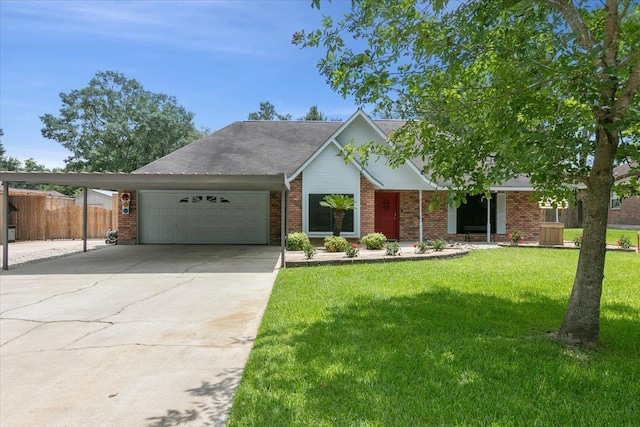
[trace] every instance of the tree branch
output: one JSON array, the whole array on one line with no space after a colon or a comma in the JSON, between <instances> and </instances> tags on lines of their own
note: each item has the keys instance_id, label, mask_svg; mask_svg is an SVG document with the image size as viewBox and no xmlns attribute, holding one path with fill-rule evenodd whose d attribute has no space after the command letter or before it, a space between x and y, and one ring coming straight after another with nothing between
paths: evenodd
<instances>
[{"instance_id":1,"label":"tree branch","mask_svg":"<svg viewBox=\"0 0 640 427\"><path fill-rule=\"evenodd\" d=\"M579 42L580 46L586 50L591 48L597 44L596 40L581 17L577 10L574 6L572 2L568 2L565 0L542 0L546 3L557 10L562 14L573 31L581 35Z\"/></svg>"},{"instance_id":2,"label":"tree branch","mask_svg":"<svg viewBox=\"0 0 640 427\"><path fill-rule=\"evenodd\" d=\"M633 56L637 56L636 62L628 78L626 83L622 89L618 98L613 105L613 109L614 117L619 119L625 115L628 108L632 101L634 96L640 88L640 51L633 53Z\"/></svg>"}]
</instances>

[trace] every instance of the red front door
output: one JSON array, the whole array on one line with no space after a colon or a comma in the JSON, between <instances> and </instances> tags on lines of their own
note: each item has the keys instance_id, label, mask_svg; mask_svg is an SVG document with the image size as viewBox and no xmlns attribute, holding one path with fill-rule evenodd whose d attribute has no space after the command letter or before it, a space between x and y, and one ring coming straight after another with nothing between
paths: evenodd
<instances>
[{"instance_id":1,"label":"red front door","mask_svg":"<svg viewBox=\"0 0 640 427\"><path fill-rule=\"evenodd\" d=\"M375 231L382 233L390 240L399 240L399 193L395 192L375 192Z\"/></svg>"}]
</instances>

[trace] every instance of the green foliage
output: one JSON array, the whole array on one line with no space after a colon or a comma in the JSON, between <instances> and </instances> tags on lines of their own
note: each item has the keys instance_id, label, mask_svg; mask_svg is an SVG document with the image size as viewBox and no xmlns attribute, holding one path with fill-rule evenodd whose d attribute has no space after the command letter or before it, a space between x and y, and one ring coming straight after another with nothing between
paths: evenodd
<instances>
[{"instance_id":1,"label":"green foliage","mask_svg":"<svg viewBox=\"0 0 640 427\"><path fill-rule=\"evenodd\" d=\"M606 228L609 198L614 182L612 170L616 162L640 163L640 30L640 6L636 0L587 1L535 0L508 1L482 0L455 2L448 0L352 0L350 11L337 20L325 15L321 30L294 33L293 44L324 48L326 53L317 66L333 89L345 97L354 97L356 104L372 106L374 114L408 120L382 144L347 145L341 153L348 158L357 157L365 166L371 156L382 157L394 168L411 159L423 159L426 177L449 188L448 201L458 205L467 194L488 194L490 187L520 176L527 177L539 197L575 202L575 184L584 184L590 207L585 218L584 245L572 292L567 311L558 335L568 342L597 343L599 332L599 307L606 250L600 239ZM630 180L631 189L621 185L619 191L639 191L637 175ZM320 0L313 0L313 7L320 7ZM431 199L432 206L443 199Z\"/></svg>"},{"instance_id":2,"label":"green foliage","mask_svg":"<svg viewBox=\"0 0 640 427\"><path fill-rule=\"evenodd\" d=\"M333 209L334 221L333 236L340 236L343 221L346 211L356 209L355 201L351 196L338 194L329 194L324 197L320 204L323 207Z\"/></svg>"},{"instance_id":3,"label":"green foliage","mask_svg":"<svg viewBox=\"0 0 640 427\"><path fill-rule=\"evenodd\" d=\"M481 0L451 7L450 1L426 2L414 0L396 1L354 0L351 11L340 20L325 17L322 28L309 33L299 32L294 35L294 44L326 48L326 54L317 66L333 88L344 96L353 96L359 103L373 105L375 114L396 116L411 120L392 136L393 145L367 145L359 153L366 159L373 154L385 154L393 166L412 158L428 157L427 168L432 178L446 180L461 198L465 193L480 194L486 192L490 184L503 182L520 174L527 174L540 193L570 200L574 196L567 184L585 181L590 172L599 135L595 131L602 118L621 133L615 158L640 160L640 112L638 99L640 39L638 5L620 11L619 25L608 27L619 34L603 34L604 7L586 2L574 2L563 8L558 3L529 0L517 2Z\"/></svg>"},{"instance_id":4,"label":"green foliage","mask_svg":"<svg viewBox=\"0 0 640 427\"><path fill-rule=\"evenodd\" d=\"M268 121L279 120L284 121L291 120L292 117L291 114L280 114L275 111L275 106L268 101L260 102L260 107L259 111L250 113L248 116L248 120L261 120Z\"/></svg>"},{"instance_id":5,"label":"green foliage","mask_svg":"<svg viewBox=\"0 0 640 427\"><path fill-rule=\"evenodd\" d=\"M607 256L602 311L602 348L592 349L563 345L549 338L546 332L555 328L563 313L577 263L578 251L515 248L511 250L476 250L464 258L435 262L412 262L388 264L368 264L280 270L231 410L227 426L415 426L516 426L520 425L561 426L637 426L638 410L640 353L638 349L640 298L636 283L640 273L640 255L614 251Z\"/></svg>"},{"instance_id":6,"label":"green foliage","mask_svg":"<svg viewBox=\"0 0 640 427\"><path fill-rule=\"evenodd\" d=\"M315 247L308 242L307 242L303 245L302 249L304 253L307 260L308 260L314 257L317 251Z\"/></svg>"},{"instance_id":7,"label":"green foliage","mask_svg":"<svg viewBox=\"0 0 640 427\"><path fill-rule=\"evenodd\" d=\"M327 236L324 240L324 245L325 249L329 252L345 252L349 248L349 244L347 240L343 237L337 236L331 235L333 236Z\"/></svg>"},{"instance_id":8,"label":"green foliage","mask_svg":"<svg viewBox=\"0 0 640 427\"><path fill-rule=\"evenodd\" d=\"M353 245L348 247L345 252L348 258L352 258L357 257L358 253L359 253L359 249L357 244L353 244Z\"/></svg>"},{"instance_id":9,"label":"green foliage","mask_svg":"<svg viewBox=\"0 0 640 427\"><path fill-rule=\"evenodd\" d=\"M626 249L630 248L631 244L631 240L626 236L623 235L618 238L617 243L619 247Z\"/></svg>"},{"instance_id":10,"label":"green foliage","mask_svg":"<svg viewBox=\"0 0 640 427\"><path fill-rule=\"evenodd\" d=\"M442 251L446 246L446 241L442 239L437 239L433 241L432 240L431 245L435 251Z\"/></svg>"},{"instance_id":11,"label":"green foliage","mask_svg":"<svg viewBox=\"0 0 640 427\"><path fill-rule=\"evenodd\" d=\"M423 254L426 253L429 248L429 244L426 242L416 242L418 243L414 243L415 253L419 254Z\"/></svg>"},{"instance_id":12,"label":"green foliage","mask_svg":"<svg viewBox=\"0 0 640 427\"><path fill-rule=\"evenodd\" d=\"M319 110L317 105L313 105L315 106L310 107L309 111L302 117L298 120L311 121L327 121L327 117L320 111Z\"/></svg>"},{"instance_id":13,"label":"green foliage","mask_svg":"<svg viewBox=\"0 0 640 427\"><path fill-rule=\"evenodd\" d=\"M65 160L68 168L75 171L108 172L130 172L160 158L202 136L192 122L194 115L178 104L175 98L161 93L153 93L146 90L135 80L113 71L97 72L86 88L60 94L62 105L58 117L48 113L40 117L43 124L42 135L59 143L71 152L72 156Z\"/></svg>"},{"instance_id":14,"label":"green foliage","mask_svg":"<svg viewBox=\"0 0 640 427\"><path fill-rule=\"evenodd\" d=\"M304 246L310 243L308 236L303 232L295 232L293 233L289 233L287 237L288 249L292 251L298 251L303 250Z\"/></svg>"},{"instance_id":15,"label":"green foliage","mask_svg":"<svg viewBox=\"0 0 640 427\"><path fill-rule=\"evenodd\" d=\"M392 256L396 256L400 254L401 253L401 249L398 243L396 242L388 242L386 246L386 255Z\"/></svg>"},{"instance_id":16,"label":"green foliage","mask_svg":"<svg viewBox=\"0 0 640 427\"><path fill-rule=\"evenodd\" d=\"M366 248L370 250L378 250L383 248L387 241L387 239L385 235L381 233L371 233L364 236L361 240L363 244L365 244Z\"/></svg>"},{"instance_id":17,"label":"green foliage","mask_svg":"<svg viewBox=\"0 0 640 427\"><path fill-rule=\"evenodd\" d=\"M522 232L518 230L514 230L511 234L510 232L508 236L512 244L517 244L521 243L524 239L524 236Z\"/></svg>"},{"instance_id":18,"label":"green foliage","mask_svg":"<svg viewBox=\"0 0 640 427\"><path fill-rule=\"evenodd\" d=\"M580 235L574 236L572 239L572 241L576 247L580 247L582 244L583 239L583 235L581 233Z\"/></svg>"}]
</instances>

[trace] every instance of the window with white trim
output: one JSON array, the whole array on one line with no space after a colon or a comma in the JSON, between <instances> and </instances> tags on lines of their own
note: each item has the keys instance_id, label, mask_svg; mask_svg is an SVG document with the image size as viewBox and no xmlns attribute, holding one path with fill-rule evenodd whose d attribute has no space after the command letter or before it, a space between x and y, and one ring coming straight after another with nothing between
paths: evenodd
<instances>
[{"instance_id":1,"label":"window with white trim","mask_svg":"<svg viewBox=\"0 0 640 427\"><path fill-rule=\"evenodd\" d=\"M613 210L619 210L621 209L620 204L621 201L619 196L614 192L611 193L610 205L610 209Z\"/></svg>"},{"instance_id":2,"label":"window with white trim","mask_svg":"<svg viewBox=\"0 0 640 427\"><path fill-rule=\"evenodd\" d=\"M327 232L329 233L333 231L334 217L334 210L320 205L325 196L332 193L328 193L324 194L308 194L308 224L309 232ZM342 225L342 232L350 233L354 232L354 210L345 211L345 216ZM346 194L347 196L354 197L354 194Z\"/></svg>"}]
</instances>

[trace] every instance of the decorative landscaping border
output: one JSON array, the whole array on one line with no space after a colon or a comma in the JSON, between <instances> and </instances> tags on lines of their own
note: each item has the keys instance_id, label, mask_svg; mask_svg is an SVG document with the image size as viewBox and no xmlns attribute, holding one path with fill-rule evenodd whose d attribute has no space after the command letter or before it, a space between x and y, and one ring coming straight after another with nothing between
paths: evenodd
<instances>
[{"instance_id":1,"label":"decorative landscaping border","mask_svg":"<svg viewBox=\"0 0 640 427\"><path fill-rule=\"evenodd\" d=\"M571 242L565 242L564 245L541 245L537 243L525 243L527 242L515 245L508 243L498 243L498 246L508 248L512 247L531 248L541 248L567 250L573 250L580 249L580 246L576 246ZM625 248L620 247L616 245L607 245L606 250L608 251L631 252L636 252L637 249L635 247Z\"/></svg>"},{"instance_id":2,"label":"decorative landscaping border","mask_svg":"<svg viewBox=\"0 0 640 427\"><path fill-rule=\"evenodd\" d=\"M433 251L422 254L410 253L402 253L396 256L386 255L384 250L376 251L368 251L362 250L360 255L353 258L348 258L343 252L333 253L325 252L319 253L311 259L307 260L302 251L289 252L285 253L286 267L309 267L325 265L345 265L375 263L388 263L408 261L440 260L458 258L465 256L470 252L468 249L456 248L448 248L439 252Z\"/></svg>"}]
</instances>

